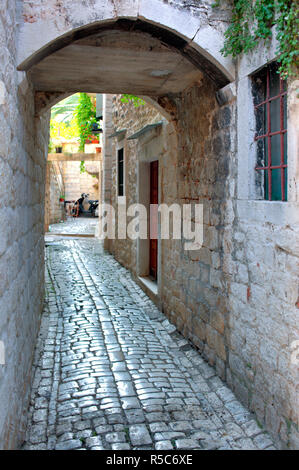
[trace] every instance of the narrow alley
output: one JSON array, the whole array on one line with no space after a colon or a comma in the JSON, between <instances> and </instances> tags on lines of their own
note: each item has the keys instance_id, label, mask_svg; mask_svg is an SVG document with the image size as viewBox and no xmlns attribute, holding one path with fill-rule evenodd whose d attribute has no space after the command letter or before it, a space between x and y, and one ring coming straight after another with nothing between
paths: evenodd
<instances>
[{"instance_id":1,"label":"narrow alley","mask_svg":"<svg viewBox=\"0 0 299 470\"><path fill-rule=\"evenodd\" d=\"M182 337L133 280L131 274L110 255L102 250L100 241L95 238L56 237L49 234L46 238L46 293L45 306L35 354L33 384L28 420L26 440L22 449L54 449L58 450L81 449L104 450L155 449L274 449L272 441L224 383L216 375L215 370L206 363L195 349ZM73 233L69 224L65 223L52 227L51 233ZM87 227L80 223L81 233L92 231L92 220L88 220Z\"/></svg>"}]
</instances>

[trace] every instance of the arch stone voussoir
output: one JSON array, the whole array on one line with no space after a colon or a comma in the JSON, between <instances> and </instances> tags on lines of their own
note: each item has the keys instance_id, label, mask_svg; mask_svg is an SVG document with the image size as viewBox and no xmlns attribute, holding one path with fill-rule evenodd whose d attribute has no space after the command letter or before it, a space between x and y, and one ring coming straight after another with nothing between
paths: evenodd
<instances>
[{"instance_id":1,"label":"arch stone voussoir","mask_svg":"<svg viewBox=\"0 0 299 470\"><path fill-rule=\"evenodd\" d=\"M141 31L149 33L179 52L195 65L202 70L221 87L234 80L235 70L233 62L228 58L223 57L220 52L224 40L222 27L211 26L209 19L210 1L203 2L197 15L193 15L187 10L160 0L112 0L76 0L75 5L73 0L62 0L58 2L51 0L40 4L24 3L21 15L18 49L18 69L27 71L46 57L77 40L88 36L102 30L120 29L130 31Z\"/></svg>"},{"instance_id":2,"label":"arch stone voussoir","mask_svg":"<svg viewBox=\"0 0 299 470\"><path fill-rule=\"evenodd\" d=\"M42 92L38 91L36 92L35 93L35 115L36 117L50 110L52 106L53 106L64 99L73 94L72 93L58 92Z\"/></svg>"}]
</instances>

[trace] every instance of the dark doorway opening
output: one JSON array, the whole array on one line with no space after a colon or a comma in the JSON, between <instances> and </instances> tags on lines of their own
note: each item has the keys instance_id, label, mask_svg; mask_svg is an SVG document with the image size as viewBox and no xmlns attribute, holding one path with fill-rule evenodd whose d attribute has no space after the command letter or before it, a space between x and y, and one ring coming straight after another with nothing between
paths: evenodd
<instances>
[{"instance_id":1,"label":"dark doorway opening","mask_svg":"<svg viewBox=\"0 0 299 470\"><path fill-rule=\"evenodd\" d=\"M150 276L157 280L158 249L158 195L158 179L159 175L158 170L158 161L153 161L150 165L150 203L151 207L150 226L150 264L149 268Z\"/></svg>"}]
</instances>

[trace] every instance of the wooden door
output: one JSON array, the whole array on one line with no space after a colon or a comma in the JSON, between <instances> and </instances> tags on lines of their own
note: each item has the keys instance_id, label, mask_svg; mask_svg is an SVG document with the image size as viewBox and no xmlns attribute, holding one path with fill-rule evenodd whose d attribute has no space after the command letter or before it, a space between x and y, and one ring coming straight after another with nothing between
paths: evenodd
<instances>
[{"instance_id":1,"label":"wooden door","mask_svg":"<svg viewBox=\"0 0 299 470\"><path fill-rule=\"evenodd\" d=\"M151 207L150 222L150 259L150 267L149 271L151 276L157 281L157 273L158 251L158 213L157 209L158 205L158 161L154 161L150 163L150 205L154 204L157 206L155 208Z\"/></svg>"}]
</instances>

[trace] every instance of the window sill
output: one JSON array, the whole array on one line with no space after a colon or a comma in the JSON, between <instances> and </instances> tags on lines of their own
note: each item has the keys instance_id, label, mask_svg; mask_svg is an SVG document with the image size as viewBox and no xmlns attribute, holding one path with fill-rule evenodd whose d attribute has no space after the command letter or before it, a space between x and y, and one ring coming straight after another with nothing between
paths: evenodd
<instances>
[{"instance_id":1,"label":"window sill","mask_svg":"<svg viewBox=\"0 0 299 470\"><path fill-rule=\"evenodd\" d=\"M270 223L274 225L299 224L299 202L256 200L239 200L237 202L238 217L242 220L250 221L256 223Z\"/></svg>"}]
</instances>

